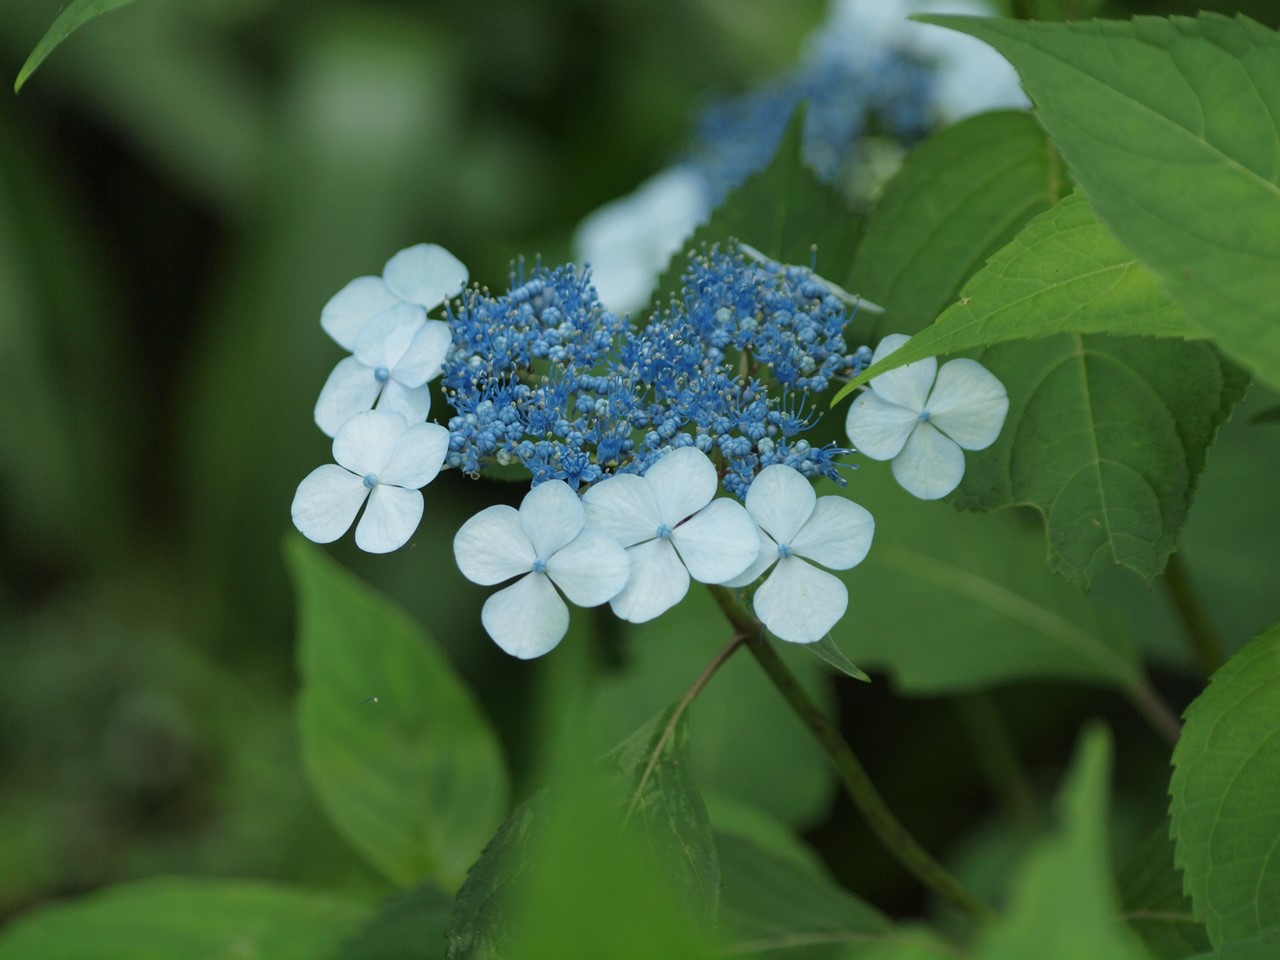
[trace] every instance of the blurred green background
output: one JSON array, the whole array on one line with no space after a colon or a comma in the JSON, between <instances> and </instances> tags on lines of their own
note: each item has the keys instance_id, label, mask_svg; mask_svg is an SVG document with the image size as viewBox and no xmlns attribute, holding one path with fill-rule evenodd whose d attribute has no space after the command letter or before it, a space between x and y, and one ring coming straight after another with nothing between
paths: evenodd
<instances>
[{"instance_id":1,"label":"blurred green background","mask_svg":"<svg viewBox=\"0 0 1280 960\"><path fill-rule=\"evenodd\" d=\"M378 272L391 252L421 240L442 243L469 265L473 279L498 287L517 254L564 260L572 227L587 211L629 190L680 153L700 103L783 71L825 9L819 0L445 0L429 3L316 0L145 0L88 25L55 52L19 95L0 94L0 473L4 497L0 538L0 920L43 900L157 872L265 876L376 894L384 889L327 825L302 778L293 723L292 604L279 549L295 484L330 451L310 417L316 394L340 352L318 329L320 306L351 277ZM328 549L345 564L398 599L432 629L496 721L521 794L528 793L533 751L527 718L554 707L538 701L554 667L510 661L479 630L481 592L465 584L449 559L452 533L477 504L518 495L513 488L468 483L450 472L431 487L425 521L408 548L385 558L358 554L348 539ZM957 710L980 726L983 707L895 699L885 685L840 687L844 720L867 742L868 765L926 843L946 845L990 805L979 764L969 761ZM1144 813L1163 802L1164 750L1109 694L1039 683L999 694L1034 782L1051 788L1081 715L1115 715L1123 770ZM868 843L823 776L795 775L793 794L763 804L808 833L840 877L887 909L916 910L914 886L882 863L868 869L859 853ZM11 80L58 10L46 0L6 0L0 7L0 74ZM1160 679L1179 706L1196 693L1198 684L1175 670ZM678 695L710 654L700 649L667 683ZM1190 11L1190 5L1111 3L1104 13ZM1253 15L1274 22L1271 3L1257 2ZM976 850L974 860L997 864L1000 852ZM602 669L621 670L624 661L601 654ZM931 762L895 764L906 750Z\"/></svg>"}]
</instances>

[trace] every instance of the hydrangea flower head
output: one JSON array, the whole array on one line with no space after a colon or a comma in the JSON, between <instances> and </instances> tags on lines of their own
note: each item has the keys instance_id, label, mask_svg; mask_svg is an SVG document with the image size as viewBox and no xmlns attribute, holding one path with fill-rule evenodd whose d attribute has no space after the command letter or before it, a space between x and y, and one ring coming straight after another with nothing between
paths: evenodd
<instances>
[{"instance_id":1,"label":"hydrangea flower head","mask_svg":"<svg viewBox=\"0 0 1280 960\"><path fill-rule=\"evenodd\" d=\"M334 464L318 467L299 484L291 508L293 522L299 531L314 542L327 543L338 539L349 529L362 505L369 502L356 530L356 544L366 552L385 553L400 548L413 535L423 515L424 503L420 489L433 481L443 464L448 443L448 431L436 424L421 423L410 425L401 415L383 411L366 411L351 418L339 429L333 443Z\"/></svg>"},{"instance_id":2,"label":"hydrangea flower head","mask_svg":"<svg viewBox=\"0 0 1280 960\"><path fill-rule=\"evenodd\" d=\"M714 498L718 485L716 470L708 457L694 446L674 450L654 462L643 476L616 475L591 487L583 497L588 518L618 539L630 555L631 573L625 588L611 602L611 608L622 619L638 623L648 621L674 606L686 595L691 579L706 583L722 583L740 574L756 559L758 539L752 518L738 502Z\"/></svg>"},{"instance_id":3,"label":"hydrangea flower head","mask_svg":"<svg viewBox=\"0 0 1280 960\"><path fill-rule=\"evenodd\" d=\"M427 319L427 313L461 290L468 277L466 267L445 249L433 244L419 244L396 253L386 264L382 277L360 277L345 286L322 309L321 325L337 343L355 354L337 363L322 389L314 411L317 426L332 437L347 419L377 403L380 409L401 414L411 423L424 420L429 412L429 393L425 384L440 371L450 344L450 332L443 322Z\"/></svg>"},{"instance_id":4,"label":"hydrangea flower head","mask_svg":"<svg viewBox=\"0 0 1280 960\"><path fill-rule=\"evenodd\" d=\"M939 367L934 357L901 366L869 381L869 388L856 398L847 414L846 429L856 449L875 460L891 460L894 476L907 491L922 499L938 499L953 491L962 479L965 467L963 450L982 450L996 441L1008 410L1008 395L1003 384L982 365L966 358L952 360ZM910 337L894 333L883 338L873 355L873 364L902 346Z\"/></svg>"},{"instance_id":5,"label":"hydrangea flower head","mask_svg":"<svg viewBox=\"0 0 1280 960\"><path fill-rule=\"evenodd\" d=\"M760 472L747 491L746 508L758 526L759 545L756 559L745 572L727 583L730 587L746 586L773 568L754 594L753 607L758 618L776 636L789 642L810 643L821 640L844 614L848 603L847 589L839 579L814 564L838 570L849 569L860 563L869 552L875 524L868 510L840 496L817 497L811 483L790 467L773 465Z\"/></svg>"},{"instance_id":6,"label":"hydrangea flower head","mask_svg":"<svg viewBox=\"0 0 1280 960\"><path fill-rule=\"evenodd\" d=\"M610 534L589 523L581 499L562 481L554 480L538 485L526 495L519 509L497 504L480 512L465 523L454 539L454 556L463 575L477 584L492 585L519 578L487 599L482 610L482 623L492 639L506 652L523 660L537 657L556 647L568 629L569 612L557 588L574 604L590 607L610 601L626 586L631 564L626 550Z\"/></svg>"}]
</instances>

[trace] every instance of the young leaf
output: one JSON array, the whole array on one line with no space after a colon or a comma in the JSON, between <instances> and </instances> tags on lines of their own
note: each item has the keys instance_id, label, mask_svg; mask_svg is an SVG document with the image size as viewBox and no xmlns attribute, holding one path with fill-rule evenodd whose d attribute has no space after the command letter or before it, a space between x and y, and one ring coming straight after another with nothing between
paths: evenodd
<instances>
[{"instance_id":1,"label":"young leaf","mask_svg":"<svg viewBox=\"0 0 1280 960\"><path fill-rule=\"evenodd\" d=\"M1113 960L1141 960L1147 955L1133 936L1117 919L1117 903L1108 860L1107 826L1111 741L1106 729L1097 727L1086 730L1059 798L1059 824L1056 831L1043 840L1023 864L1015 877L1008 912L985 933L974 956L979 960L1079 960L1086 957Z\"/></svg>"},{"instance_id":2,"label":"young leaf","mask_svg":"<svg viewBox=\"0 0 1280 960\"><path fill-rule=\"evenodd\" d=\"M300 538L290 538L285 549L299 602L298 654L302 685L297 707L305 765L322 804L339 831L373 866L404 887L431 878L450 888L456 886L503 814L507 797L506 775L496 738L470 693L426 633L399 609Z\"/></svg>"},{"instance_id":3,"label":"young leaf","mask_svg":"<svg viewBox=\"0 0 1280 960\"><path fill-rule=\"evenodd\" d=\"M51 52L74 31L99 15L130 4L135 0L72 0L58 16L24 63L15 81L14 88L15 93L19 91L31 75Z\"/></svg>"},{"instance_id":4,"label":"young leaf","mask_svg":"<svg viewBox=\"0 0 1280 960\"><path fill-rule=\"evenodd\" d=\"M1174 844L1168 833L1168 823L1162 819L1161 824L1132 855L1118 878L1123 917L1153 955L1161 960L1175 960L1209 949L1209 942L1203 924L1194 917L1189 899L1183 892L1182 875L1174 864Z\"/></svg>"},{"instance_id":5,"label":"young leaf","mask_svg":"<svg viewBox=\"0 0 1280 960\"><path fill-rule=\"evenodd\" d=\"M945 129L926 140L909 155L872 212L845 287L886 308L886 316L875 319L872 330L858 333L855 342L871 342L890 332L914 334L933 321L987 257L1010 241L1026 220L1056 203L1061 185L1057 161L1043 132L1025 112L998 112L977 116Z\"/></svg>"},{"instance_id":6,"label":"young leaf","mask_svg":"<svg viewBox=\"0 0 1280 960\"><path fill-rule=\"evenodd\" d=\"M852 259L859 225L839 193L819 180L803 161L804 110L799 110L789 123L770 165L734 190L684 245L684 250L675 254L659 281L653 304L658 305L680 292L680 276L686 264L686 252L735 239L749 244L765 255L781 263L807 265L813 260L816 247L815 271L820 275L837 281Z\"/></svg>"},{"instance_id":7,"label":"young leaf","mask_svg":"<svg viewBox=\"0 0 1280 960\"><path fill-rule=\"evenodd\" d=\"M715 926L720 890L720 869L707 812L694 781L689 750L688 713L683 713L672 723L676 705L672 705L622 743L604 761L625 794L625 816L632 821L638 835L667 879L673 882L680 901L708 928Z\"/></svg>"},{"instance_id":8,"label":"young leaf","mask_svg":"<svg viewBox=\"0 0 1280 960\"><path fill-rule=\"evenodd\" d=\"M1208 448L1247 385L1235 367L1221 359L1209 344L1147 338L1068 335L1033 341L999 344L978 357L1005 385L1009 395L1009 413L1000 437L991 448L966 455L966 473L955 500L964 509L986 510L1015 503L1034 506L1045 516L1052 568L1085 589L1100 570L1113 565L1126 566L1148 581L1161 572L1185 523Z\"/></svg>"},{"instance_id":9,"label":"young leaf","mask_svg":"<svg viewBox=\"0 0 1280 960\"><path fill-rule=\"evenodd\" d=\"M961 513L944 505L921 503L900 488L884 465L864 462L844 492L876 516L876 537L867 560L857 567L840 575L849 588L850 610L834 630L834 637L857 663L889 669L900 690L925 695L983 689L1011 681L1036 677L1068 679L1133 691L1141 684L1135 652L1127 636L1115 629L1103 611L1044 567L1042 537L1024 515L1009 511L979 516Z\"/></svg>"},{"instance_id":10,"label":"young leaf","mask_svg":"<svg viewBox=\"0 0 1280 960\"><path fill-rule=\"evenodd\" d=\"M832 636L829 634L818 642L804 645L804 648L848 677L865 682L870 682L870 677L862 670L854 664L837 644Z\"/></svg>"},{"instance_id":11,"label":"young leaf","mask_svg":"<svg viewBox=\"0 0 1280 960\"><path fill-rule=\"evenodd\" d=\"M453 900L434 885L426 884L397 894L380 904L376 913L350 937L344 942L334 960L437 960L445 954L446 935L453 909Z\"/></svg>"},{"instance_id":12,"label":"young leaf","mask_svg":"<svg viewBox=\"0 0 1280 960\"><path fill-rule=\"evenodd\" d=\"M954 17L922 18L989 42L1016 66L1037 113L1103 223L1160 278L1175 301L1236 359L1273 385L1280 384L1280 93L1280 34L1246 18L1204 13L1198 17L1052 24Z\"/></svg>"},{"instance_id":13,"label":"young leaf","mask_svg":"<svg viewBox=\"0 0 1280 960\"><path fill-rule=\"evenodd\" d=\"M837 394L837 400L871 378L915 360L987 346L1006 341L1039 338L1061 333L1104 333L1193 338L1203 336L1164 292L1154 274L1141 265L1099 222L1083 196L1077 191L1028 223L1009 244L992 256L984 267L965 284L957 300L931 324L883 360L854 379Z\"/></svg>"},{"instance_id":14,"label":"young leaf","mask_svg":"<svg viewBox=\"0 0 1280 960\"><path fill-rule=\"evenodd\" d=\"M262 881L183 879L153 879L110 888L69 903L47 906L13 922L0 937L0 960L138 960L143 957L170 960L218 960L236 957L269 957L273 960L308 960L331 955L338 944L368 916L368 908L326 895Z\"/></svg>"},{"instance_id":15,"label":"young leaf","mask_svg":"<svg viewBox=\"0 0 1280 960\"><path fill-rule=\"evenodd\" d=\"M1197 916L1205 920L1211 941L1216 947L1248 939L1280 924L1280 861L1274 854L1280 841L1280 734L1280 627L1278 623L1254 639L1215 673L1208 688L1188 707L1183 735L1174 753L1174 773L1170 784L1172 827L1177 857Z\"/></svg>"}]
</instances>

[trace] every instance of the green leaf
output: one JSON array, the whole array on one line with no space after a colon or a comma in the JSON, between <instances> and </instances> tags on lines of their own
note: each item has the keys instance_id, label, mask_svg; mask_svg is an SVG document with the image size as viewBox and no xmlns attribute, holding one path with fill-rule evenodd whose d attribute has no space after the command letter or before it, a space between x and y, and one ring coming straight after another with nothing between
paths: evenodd
<instances>
[{"instance_id":1,"label":"green leaf","mask_svg":"<svg viewBox=\"0 0 1280 960\"><path fill-rule=\"evenodd\" d=\"M983 689L1002 683L1036 677L1064 678L1134 691L1141 683L1132 643L1096 605L1044 567L1042 537L1025 515L1012 511L981 515L961 513L942 503L923 503L899 488L885 464L865 463L852 477L843 494L869 509L876 520L875 538L866 561L841 575L850 592L850 611L833 630L842 647L859 663L889 669L897 686L908 693L927 695Z\"/></svg>"},{"instance_id":2,"label":"green leaf","mask_svg":"<svg viewBox=\"0 0 1280 960\"><path fill-rule=\"evenodd\" d=\"M340 832L373 866L404 887L429 878L455 888L506 809L507 783L498 744L477 704L428 635L399 609L300 538L291 537L285 549L298 598L299 620L298 661L303 684L297 706L305 765L324 808Z\"/></svg>"},{"instance_id":3,"label":"green leaf","mask_svg":"<svg viewBox=\"0 0 1280 960\"><path fill-rule=\"evenodd\" d=\"M868 219L866 230L845 287L886 308L886 315L874 319L871 329L850 337L851 342L873 342L889 332L913 334L932 322L989 255L1008 243L1027 219L1056 204L1061 188L1057 159L1037 124L1024 112L995 112L974 117L939 132L922 143L906 159Z\"/></svg>"},{"instance_id":4,"label":"green leaf","mask_svg":"<svg viewBox=\"0 0 1280 960\"><path fill-rule=\"evenodd\" d=\"M1185 523L1209 445L1245 389L1244 378L1207 343L1144 338L1065 335L1033 341L999 344L978 357L1005 385L1009 394L1009 414L997 443L982 452L966 453L966 474L955 499L962 508L984 510L1014 504L1033 505L1045 516L1052 568L1085 589L1100 570L1113 565L1126 566L1148 581L1162 571Z\"/></svg>"},{"instance_id":5,"label":"green leaf","mask_svg":"<svg viewBox=\"0 0 1280 960\"><path fill-rule=\"evenodd\" d=\"M1280 954L1280 930L1272 930L1257 937L1225 945L1220 950L1210 953L1199 954L1189 960L1272 960Z\"/></svg>"},{"instance_id":6,"label":"green leaf","mask_svg":"<svg viewBox=\"0 0 1280 960\"><path fill-rule=\"evenodd\" d=\"M1123 916L1151 953L1161 960L1175 960L1209 949L1209 944L1204 927L1193 915L1190 900L1184 893L1181 874L1174 864L1174 844L1168 833L1168 824L1164 820L1135 851L1118 877Z\"/></svg>"},{"instance_id":7,"label":"green leaf","mask_svg":"<svg viewBox=\"0 0 1280 960\"><path fill-rule=\"evenodd\" d=\"M437 960L444 956L447 932L452 915L453 900L436 886L427 884L399 893L382 903L375 914L342 945L334 960Z\"/></svg>"},{"instance_id":8,"label":"green leaf","mask_svg":"<svg viewBox=\"0 0 1280 960\"><path fill-rule=\"evenodd\" d=\"M14 85L15 93L19 91L26 81L50 53L73 32L91 20L112 10L131 4L135 0L72 0L59 15L38 43L21 68Z\"/></svg>"},{"instance_id":9,"label":"green leaf","mask_svg":"<svg viewBox=\"0 0 1280 960\"><path fill-rule=\"evenodd\" d=\"M1105 728L1093 727L1085 733L1059 797L1058 828L1038 844L1014 877L1008 910L984 935L974 956L980 960L1080 960L1085 957L1112 960L1140 960L1147 955L1130 932L1117 919L1117 902L1108 861L1108 780L1111 762L1111 740Z\"/></svg>"},{"instance_id":10,"label":"green leaf","mask_svg":"<svg viewBox=\"0 0 1280 960\"><path fill-rule=\"evenodd\" d=\"M721 930L731 953L753 954L803 945L820 948L805 952L806 960L818 960L835 955L840 945L854 939L880 939L892 933L889 921L878 911L839 886L823 871L808 870L740 836L717 832L716 844L721 856L724 878Z\"/></svg>"},{"instance_id":11,"label":"green leaf","mask_svg":"<svg viewBox=\"0 0 1280 960\"><path fill-rule=\"evenodd\" d=\"M368 908L329 896L257 880L154 879L110 888L75 901L44 907L12 923L0 938L0 960L235 960L246 957L261 957L276 960L311 960L331 954L337 944L367 917Z\"/></svg>"},{"instance_id":12,"label":"green leaf","mask_svg":"<svg viewBox=\"0 0 1280 960\"><path fill-rule=\"evenodd\" d=\"M1077 191L1031 221L964 285L958 301L906 344L852 380L837 396L837 400L873 377L912 361L1015 340L1030 339L1064 333L1108 333L1193 338L1202 336L1158 284L1158 280L1100 225L1084 197Z\"/></svg>"},{"instance_id":13,"label":"green leaf","mask_svg":"<svg viewBox=\"0 0 1280 960\"><path fill-rule=\"evenodd\" d=\"M812 261L818 274L836 281L852 259L859 225L838 191L822 183L802 160L804 113L802 108L792 118L769 166L734 190L684 245L684 251L697 251L702 245L723 244L731 240L743 241L780 263L809 265ZM686 253L680 252L673 257L660 280L653 304L657 305L678 294L681 288L680 276L686 264Z\"/></svg>"},{"instance_id":14,"label":"green leaf","mask_svg":"<svg viewBox=\"0 0 1280 960\"><path fill-rule=\"evenodd\" d=\"M1280 924L1280 860L1274 855L1280 840L1280 736L1280 627L1277 623L1253 640L1215 673L1208 688L1188 707L1183 735L1174 752L1174 773L1170 784L1172 832L1177 844L1177 857L1197 916L1205 920L1211 942L1216 946L1246 940Z\"/></svg>"},{"instance_id":15,"label":"green leaf","mask_svg":"<svg viewBox=\"0 0 1280 960\"><path fill-rule=\"evenodd\" d=\"M1280 111L1280 35L1248 18L1206 13L1196 18L1136 18L1128 22L1098 21L1065 25L953 17L922 18L989 42L1016 66L1037 114L1103 223L1162 279L1173 299L1234 358L1274 385L1280 384Z\"/></svg>"},{"instance_id":16,"label":"green leaf","mask_svg":"<svg viewBox=\"0 0 1280 960\"><path fill-rule=\"evenodd\" d=\"M689 746L688 716L683 712L673 725L672 718L679 705L672 705L621 744L605 760L625 794L625 812L643 845L648 849L664 877L673 883L681 902L708 928L715 925L720 891L720 867L706 808L694 782Z\"/></svg>"}]
</instances>

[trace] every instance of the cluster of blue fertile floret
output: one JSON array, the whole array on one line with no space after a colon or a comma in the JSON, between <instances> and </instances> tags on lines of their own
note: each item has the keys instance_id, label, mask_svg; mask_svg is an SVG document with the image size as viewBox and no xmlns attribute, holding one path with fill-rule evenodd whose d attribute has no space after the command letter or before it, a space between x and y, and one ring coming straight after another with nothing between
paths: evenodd
<instances>
[{"instance_id":1,"label":"cluster of blue fertile floret","mask_svg":"<svg viewBox=\"0 0 1280 960\"><path fill-rule=\"evenodd\" d=\"M642 327L612 314L599 303L587 275L569 266L512 275L513 290L497 298L482 290L470 290L448 315L454 342L441 379L451 407L449 464L473 475L493 465L525 467L536 484L558 478L578 490L615 473L640 473L671 448L695 446L717 462L726 490L741 498L761 469L782 463L809 477L825 476L843 484L836 460L849 450L832 444L813 446L802 435L816 423L818 406L808 396L826 389L832 378L856 375L871 359L868 348L848 349L843 334L852 316L847 304L809 270L760 263L738 254L713 249L695 258L683 277L683 293Z\"/></svg>"}]
</instances>

